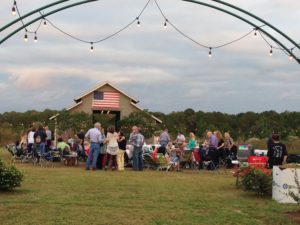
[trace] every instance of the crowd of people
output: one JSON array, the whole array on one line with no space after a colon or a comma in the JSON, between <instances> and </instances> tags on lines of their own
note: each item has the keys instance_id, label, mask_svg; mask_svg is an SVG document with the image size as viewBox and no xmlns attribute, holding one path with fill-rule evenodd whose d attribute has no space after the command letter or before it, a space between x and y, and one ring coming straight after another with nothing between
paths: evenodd
<instances>
[{"instance_id":1,"label":"crowd of people","mask_svg":"<svg viewBox=\"0 0 300 225\"><path fill-rule=\"evenodd\" d=\"M131 145L132 165L133 170L138 171L142 171L144 167L143 148L145 144L145 139L140 130L137 126L133 126L128 140L122 131L117 132L113 126L109 126L106 130L98 122L90 129L85 133L83 129L73 137L65 141L62 137L58 138L56 146L53 145L53 137L52 133L47 126L32 127L21 140L16 143L22 149L30 153L35 148L38 153L43 154L53 148L57 149L61 152L63 156L68 156L73 153L84 160L86 170L109 169L123 171L129 163L128 149L128 145ZM213 169L217 167L222 159L228 167L232 166L231 161L237 159L237 146L234 141L229 132L225 132L223 136L220 131L207 131L203 144L197 141L194 133L190 132L187 139L182 132L178 132L175 140L172 140L166 128L159 136L159 146L153 153L162 153L168 162L172 164L177 171L181 171L182 161L191 161L197 159L197 164L199 169L203 168L204 162L211 162L205 166L208 169ZM286 162L287 156L287 150L285 145L280 142L278 133L274 132L268 142L268 165L271 169L275 165L280 165ZM196 158L195 154L199 155Z\"/></svg>"},{"instance_id":2,"label":"crowd of people","mask_svg":"<svg viewBox=\"0 0 300 225\"><path fill-rule=\"evenodd\" d=\"M203 167L203 162L208 162L212 163L207 167L210 168L212 164L214 169L218 166L220 159L224 160L228 160L228 165L230 164L229 161L236 159L237 151L237 147L234 142L228 131L224 135L224 140L221 131L208 131L205 139L202 144L197 142L194 132L190 132L187 139L182 132L178 132L176 139L172 141L168 133L168 129L165 129L161 134L159 138L160 146L161 146L158 150L159 153L163 153L166 157L176 164L177 171L180 171L180 162L183 161L185 162L190 160L188 159L193 157L199 159L198 165L201 170ZM195 157L194 153L199 155L199 157Z\"/></svg>"}]
</instances>

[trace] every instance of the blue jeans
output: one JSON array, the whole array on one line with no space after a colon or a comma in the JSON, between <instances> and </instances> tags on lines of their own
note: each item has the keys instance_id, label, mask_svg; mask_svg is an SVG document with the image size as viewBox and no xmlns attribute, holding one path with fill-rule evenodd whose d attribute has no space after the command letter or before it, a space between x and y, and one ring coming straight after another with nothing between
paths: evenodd
<instances>
[{"instance_id":1,"label":"blue jeans","mask_svg":"<svg viewBox=\"0 0 300 225\"><path fill-rule=\"evenodd\" d=\"M41 154L42 156L45 152L45 150L46 144L44 142L40 142L42 143L37 144L37 152Z\"/></svg>"},{"instance_id":2,"label":"blue jeans","mask_svg":"<svg viewBox=\"0 0 300 225\"><path fill-rule=\"evenodd\" d=\"M166 141L161 141L160 144L161 146L166 147L168 144L168 142Z\"/></svg>"},{"instance_id":3,"label":"blue jeans","mask_svg":"<svg viewBox=\"0 0 300 225\"><path fill-rule=\"evenodd\" d=\"M133 170L138 171L138 170L141 171L143 170L143 159L142 154L143 152L142 147L138 147L134 146L133 153Z\"/></svg>"},{"instance_id":4,"label":"blue jeans","mask_svg":"<svg viewBox=\"0 0 300 225\"><path fill-rule=\"evenodd\" d=\"M89 169L90 168L91 158L92 160L92 168L95 169L96 169L97 159L99 154L100 148L100 144L96 143L91 143L90 145L90 149L88 157L86 163L86 169Z\"/></svg>"}]
</instances>

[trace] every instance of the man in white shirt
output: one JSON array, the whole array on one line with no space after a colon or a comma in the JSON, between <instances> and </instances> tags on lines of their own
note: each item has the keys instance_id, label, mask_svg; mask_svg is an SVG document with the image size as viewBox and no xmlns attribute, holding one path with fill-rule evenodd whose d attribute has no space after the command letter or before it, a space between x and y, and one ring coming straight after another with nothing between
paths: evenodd
<instances>
[{"instance_id":1,"label":"man in white shirt","mask_svg":"<svg viewBox=\"0 0 300 225\"><path fill-rule=\"evenodd\" d=\"M102 138L101 131L100 133L101 128L101 124L97 122L96 124L95 122L94 128L89 129L85 136L85 138L89 139L90 143L90 149L88 157L86 163L86 170L89 170L90 168L91 160L93 157L92 164L92 169L95 170L96 170L97 159L99 154L100 148L100 144L103 143L104 140Z\"/></svg>"}]
</instances>

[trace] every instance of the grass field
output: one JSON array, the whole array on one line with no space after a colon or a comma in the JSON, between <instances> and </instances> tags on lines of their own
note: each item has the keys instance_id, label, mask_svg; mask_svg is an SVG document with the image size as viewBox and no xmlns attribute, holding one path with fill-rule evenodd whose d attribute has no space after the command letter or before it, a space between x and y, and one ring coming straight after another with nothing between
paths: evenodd
<instances>
[{"instance_id":1,"label":"grass field","mask_svg":"<svg viewBox=\"0 0 300 225\"><path fill-rule=\"evenodd\" d=\"M22 187L13 192L0 193L0 225L7 225L28 224L33 225L53 224L57 225L94 224L155 224L159 225L166 224L219 224L226 225L243 224L247 225L274 224L294 224L284 216L284 212L299 210L298 206L277 204L269 198L255 196L235 188L235 179L228 173L228 175L212 173L207 171L161 172L154 171L136 172L129 171L121 172L85 171L82 167L76 168L69 168L57 165L53 168L46 168L34 167L28 164L17 164L17 167L25 172L25 178ZM8 159L9 155L1 150L0 157Z\"/></svg>"}]
</instances>

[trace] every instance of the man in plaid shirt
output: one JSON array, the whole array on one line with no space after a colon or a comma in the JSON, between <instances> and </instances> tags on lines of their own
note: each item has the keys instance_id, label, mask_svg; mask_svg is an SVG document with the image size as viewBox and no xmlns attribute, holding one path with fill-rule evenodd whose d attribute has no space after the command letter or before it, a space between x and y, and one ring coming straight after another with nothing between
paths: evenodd
<instances>
[{"instance_id":1,"label":"man in plaid shirt","mask_svg":"<svg viewBox=\"0 0 300 225\"><path fill-rule=\"evenodd\" d=\"M144 137L140 132L138 127L137 126L133 126L132 128L132 132L129 139L129 142L132 146L133 144L133 170L138 171L143 171L143 158L142 156L143 150L142 148L144 144Z\"/></svg>"}]
</instances>

